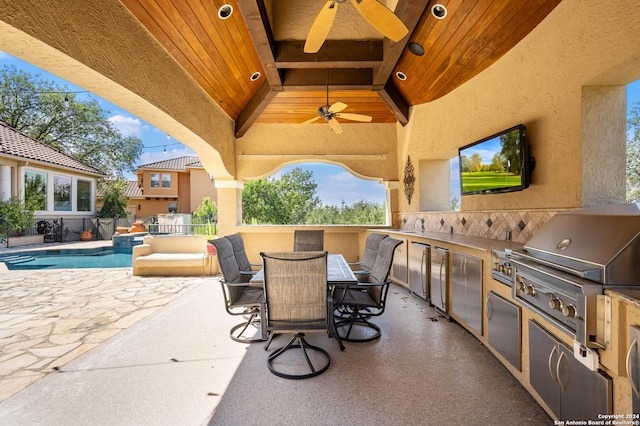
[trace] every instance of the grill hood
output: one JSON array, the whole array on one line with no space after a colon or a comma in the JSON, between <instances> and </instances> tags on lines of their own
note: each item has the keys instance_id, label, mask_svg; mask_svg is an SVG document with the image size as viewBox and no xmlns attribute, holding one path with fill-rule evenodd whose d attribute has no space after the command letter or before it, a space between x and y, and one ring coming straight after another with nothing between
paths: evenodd
<instances>
[{"instance_id":1,"label":"grill hood","mask_svg":"<svg viewBox=\"0 0 640 426\"><path fill-rule=\"evenodd\" d=\"M612 204L580 209L556 214L524 245L524 256L537 261L587 279L608 285L640 285L640 206L636 204Z\"/></svg>"}]
</instances>

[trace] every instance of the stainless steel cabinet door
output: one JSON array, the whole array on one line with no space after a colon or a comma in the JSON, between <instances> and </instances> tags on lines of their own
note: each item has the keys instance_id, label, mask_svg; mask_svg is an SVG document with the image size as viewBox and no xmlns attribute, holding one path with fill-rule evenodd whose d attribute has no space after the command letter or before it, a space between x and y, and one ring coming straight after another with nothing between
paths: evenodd
<instances>
[{"instance_id":1,"label":"stainless steel cabinet door","mask_svg":"<svg viewBox=\"0 0 640 426\"><path fill-rule=\"evenodd\" d=\"M444 249L432 247L430 254L431 262L430 299L432 304L441 311L446 314L448 314L447 301L447 288L448 266L448 251Z\"/></svg>"},{"instance_id":2,"label":"stainless steel cabinet door","mask_svg":"<svg viewBox=\"0 0 640 426\"><path fill-rule=\"evenodd\" d=\"M465 288L466 286L464 270L465 256L453 251L451 259L451 309L453 314L454 314L466 322L465 313Z\"/></svg>"},{"instance_id":3,"label":"stainless steel cabinet door","mask_svg":"<svg viewBox=\"0 0 640 426\"><path fill-rule=\"evenodd\" d=\"M482 334L482 260L474 257L459 253L453 252L452 256L451 273L452 289L451 302L452 312L465 322L471 328Z\"/></svg>"},{"instance_id":4,"label":"stainless steel cabinet door","mask_svg":"<svg viewBox=\"0 0 640 426\"><path fill-rule=\"evenodd\" d=\"M633 413L637 414L640 413L640 328L635 326L630 326L630 342L626 357L626 371L629 382L631 386L632 398L632 405Z\"/></svg>"},{"instance_id":5,"label":"stainless steel cabinet door","mask_svg":"<svg viewBox=\"0 0 640 426\"><path fill-rule=\"evenodd\" d=\"M504 358L516 368L521 371L521 308L505 299L493 292L489 292L487 296L486 310L488 322L487 332L489 345L502 355Z\"/></svg>"},{"instance_id":6,"label":"stainless steel cabinet door","mask_svg":"<svg viewBox=\"0 0 640 426\"><path fill-rule=\"evenodd\" d=\"M599 415L612 413L611 390L611 380L599 373L592 371L575 359L572 349L566 347L560 343L559 348L560 355L557 366L558 382L561 392L561 420L598 420Z\"/></svg>"},{"instance_id":7,"label":"stainless steel cabinet door","mask_svg":"<svg viewBox=\"0 0 640 426\"><path fill-rule=\"evenodd\" d=\"M612 414L612 379L603 373L592 371L575 359L573 351L532 321L529 322L530 383L553 412L561 420L598 420L598 415Z\"/></svg>"},{"instance_id":8,"label":"stainless steel cabinet door","mask_svg":"<svg viewBox=\"0 0 640 426\"><path fill-rule=\"evenodd\" d=\"M407 241L406 239L398 238L403 242L395 248L391 273L393 281L399 284L407 286L408 284L408 264Z\"/></svg>"},{"instance_id":9,"label":"stainless steel cabinet door","mask_svg":"<svg viewBox=\"0 0 640 426\"><path fill-rule=\"evenodd\" d=\"M471 256L466 256L465 266L466 288L466 301L465 310L466 320L470 327L482 335L482 307L483 303L482 294L482 260Z\"/></svg>"},{"instance_id":10,"label":"stainless steel cabinet door","mask_svg":"<svg viewBox=\"0 0 640 426\"><path fill-rule=\"evenodd\" d=\"M557 341L533 322L529 320L529 342L530 384L549 407L556 417L560 417L560 388L557 384L556 371L556 367L559 355Z\"/></svg>"}]
</instances>

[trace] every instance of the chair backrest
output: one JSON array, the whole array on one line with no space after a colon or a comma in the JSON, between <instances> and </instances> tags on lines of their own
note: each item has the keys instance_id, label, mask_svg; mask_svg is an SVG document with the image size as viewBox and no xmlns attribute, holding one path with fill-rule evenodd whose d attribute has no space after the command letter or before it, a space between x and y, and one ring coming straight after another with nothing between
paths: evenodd
<instances>
[{"instance_id":1,"label":"chair backrest","mask_svg":"<svg viewBox=\"0 0 640 426\"><path fill-rule=\"evenodd\" d=\"M367 238L364 249L362 257L360 263L361 268L367 270L371 270L375 262L381 241L389 236L384 234L371 233Z\"/></svg>"},{"instance_id":2,"label":"chair backrest","mask_svg":"<svg viewBox=\"0 0 640 426\"><path fill-rule=\"evenodd\" d=\"M281 331L298 331L324 329L328 328L327 283L327 253L322 251L308 252L261 253L264 267L264 287L267 310L267 330L276 332Z\"/></svg>"},{"instance_id":3,"label":"chair backrest","mask_svg":"<svg viewBox=\"0 0 640 426\"><path fill-rule=\"evenodd\" d=\"M396 247L403 242L400 240L394 239L389 237L382 240L380 244L374 265L368 278L368 282L377 283L381 283L386 282L390 272ZM386 294L382 286L371 286L367 288L367 290L372 298L379 304L383 303L382 297Z\"/></svg>"},{"instance_id":4,"label":"chair backrest","mask_svg":"<svg viewBox=\"0 0 640 426\"><path fill-rule=\"evenodd\" d=\"M238 234L233 234L225 237L232 243L234 253L239 267L241 271L251 271L251 264L248 258L244 247L244 243L242 237Z\"/></svg>"},{"instance_id":5,"label":"chair backrest","mask_svg":"<svg viewBox=\"0 0 640 426\"><path fill-rule=\"evenodd\" d=\"M220 270L226 282L233 283L243 282L241 271L235 256L232 243L226 236L212 240L211 242L216 248L218 262Z\"/></svg>"},{"instance_id":6,"label":"chair backrest","mask_svg":"<svg viewBox=\"0 0 640 426\"><path fill-rule=\"evenodd\" d=\"M315 251L324 251L324 230L295 230L294 235L294 252Z\"/></svg>"}]
</instances>

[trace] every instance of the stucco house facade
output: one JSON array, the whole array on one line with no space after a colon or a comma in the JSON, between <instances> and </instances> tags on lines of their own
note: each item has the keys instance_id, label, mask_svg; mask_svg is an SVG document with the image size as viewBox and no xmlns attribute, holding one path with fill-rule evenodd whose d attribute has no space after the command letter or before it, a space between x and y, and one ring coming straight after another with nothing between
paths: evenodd
<instances>
[{"instance_id":1,"label":"stucco house facade","mask_svg":"<svg viewBox=\"0 0 640 426\"><path fill-rule=\"evenodd\" d=\"M55 216L72 218L95 217L96 209L96 181L106 175L102 171L81 162L17 131L3 122L0 122L0 196L4 199L14 196L24 199L27 191L37 191L37 195L42 196L41 208L36 211L36 216L47 217Z\"/></svg>"}]
</instances>

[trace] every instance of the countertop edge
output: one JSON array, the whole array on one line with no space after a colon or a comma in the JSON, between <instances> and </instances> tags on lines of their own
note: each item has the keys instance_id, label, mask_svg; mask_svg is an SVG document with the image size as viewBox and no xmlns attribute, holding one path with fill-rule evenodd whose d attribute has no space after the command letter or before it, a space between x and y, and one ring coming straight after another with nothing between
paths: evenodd
<instances>
[{"instance_id":1,"label":"countertop edge","mask_svg":"<svg viewBox=\"0 0 640 426\"><path fill-rule=\"evenodd\" d=\"M516 250L523 248L523 244L511 241L507 241L470 236L446 233L424 232L409 232L402 230L384 229L375 228L367 231L378 233L385 233L391 235L396 235L399 237L417 240L423 239L445 243L453 244L469 248L485 251L498 250L503 252L505 249Z\"/></svg>"}]
</instances>

